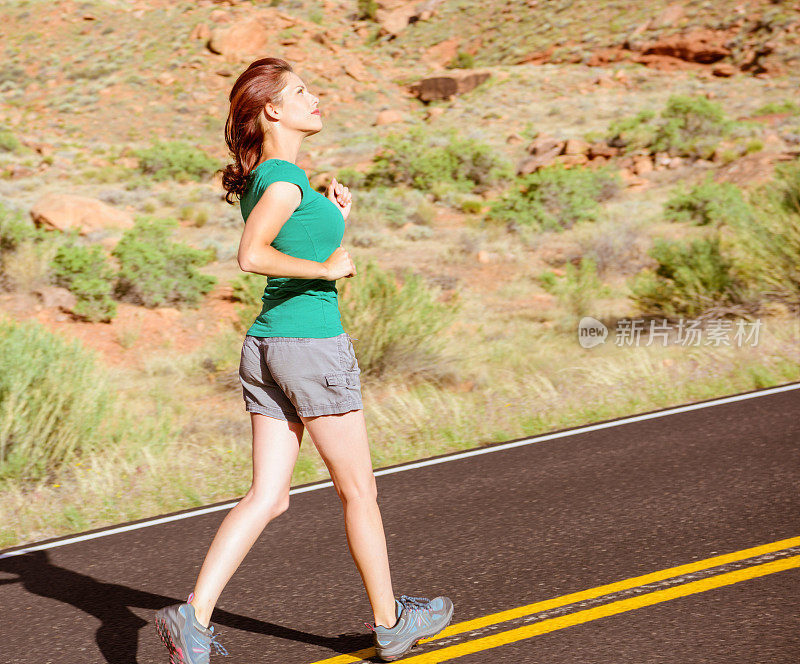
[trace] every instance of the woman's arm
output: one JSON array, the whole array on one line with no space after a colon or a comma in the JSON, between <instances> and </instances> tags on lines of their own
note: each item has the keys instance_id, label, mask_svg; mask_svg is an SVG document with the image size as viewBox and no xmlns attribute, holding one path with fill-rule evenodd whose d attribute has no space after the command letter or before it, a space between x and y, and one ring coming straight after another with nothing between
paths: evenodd
<instances>
[{"instance_id":1,"label":"woman's arm","mask_svg":"<svg viewBox=\"0 0 800 664\"><path fill-rule=\"evenodd\" d=\"M283 181L277 181L268 186L248 216L240 243L237 259L242 271L276 277L315 279L327 279L329 269L322 263L290 256L281 252L270 246L282 227L301 202L301 193L297 185Z\"/></svg>"}]
</instances>

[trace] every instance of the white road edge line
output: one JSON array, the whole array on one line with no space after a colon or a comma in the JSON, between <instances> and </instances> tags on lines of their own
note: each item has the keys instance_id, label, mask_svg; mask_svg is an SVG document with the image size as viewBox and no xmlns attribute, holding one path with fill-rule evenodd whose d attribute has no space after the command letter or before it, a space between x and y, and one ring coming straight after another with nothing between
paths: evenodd
<instances>
[{"instance_id":1,"label":"white road edge line","mask_svg":"<svg viewBox=\"0 0 800 664\"><path fill-rule=\"evenodd\" d=\"M464 458L513 448L521 446L636 422L714 406L799 389L800 383L794 383L749 393L724 397L701 403L685 405L651 413L632 416L613 421L590 425L565 431L541 435L526 439L463 452L423 461L411 463L388 469L374 471L375 476L390 474ZM23 554L28 552L47 549L134 530L232 508L240 501L236 500L232 502L141 522L125 526L114 527L101 531L72 537L38 545L34 545L0 554L0 559ZM334 486L331 480L308 486L290 489L290 495Z\"/></svg>"}]
</instances>

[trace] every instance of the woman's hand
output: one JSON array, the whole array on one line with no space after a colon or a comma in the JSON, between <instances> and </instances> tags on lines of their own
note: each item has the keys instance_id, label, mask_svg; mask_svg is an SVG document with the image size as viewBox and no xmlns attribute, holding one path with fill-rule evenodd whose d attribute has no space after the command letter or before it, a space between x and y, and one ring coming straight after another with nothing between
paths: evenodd
<instances>
[{"instance_id":1,"label":"woman's hand","mask_svg":"<svg viewBox=\"0 0 800 664\"><path fill-rule=\"evenodd\" d=\"M357 274L356 268L348 252L344 247L340 245L323 264L325 268L326 275L324 278L332 281L344 277L351 277Z\"/></svg>"},{"instance_id":2,"label":"woman's hand","mask_svg":"<svg viewBox=\"0 0 800 664\"><path fill-rule=\"evenodd\" d=\"M348 188L337 181L335 176L326 190L326 195L337 207L345 220L347 219L351 208L352 198Z\"/></svg>"}]
</instances>

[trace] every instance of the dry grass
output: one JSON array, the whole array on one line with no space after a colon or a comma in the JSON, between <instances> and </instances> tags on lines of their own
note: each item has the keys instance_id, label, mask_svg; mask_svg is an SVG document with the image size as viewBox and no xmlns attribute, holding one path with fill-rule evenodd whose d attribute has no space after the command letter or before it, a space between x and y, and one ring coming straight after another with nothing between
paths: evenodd
<instances>
[{"instance_id":1,"label":"dry grass","mask_svg":"<svg viewBox=\"0 0 800 664\"><path fill-rule=\"evenodd\" d=\"M757 347L619 347L610 342L590 350L579 348L577 339L526 324L517 317L464 317L476 323L462 325L450 342L452 351L460 352L462 385L447 390L425 384L409 389L400 383L364 384L363 391L373 462L375 468L447 452L473 448L483 443L500 441L800 379L800 348L796 321L778 316L766 320ZM154 358L147 376L121 373L116 380L129 408L148 412L159 402L175 425L170 434L142 431L141 442L110 449L66 470L58 481L24 490L11 486L0 493L0 546L8 546L243 496L250 484L251 467L249 418L244 412L238 390L205 381L192 365L202 354L195 357ZM292 481L294 485L330 477L306 433Z\"/></svg>"}]
</instances>

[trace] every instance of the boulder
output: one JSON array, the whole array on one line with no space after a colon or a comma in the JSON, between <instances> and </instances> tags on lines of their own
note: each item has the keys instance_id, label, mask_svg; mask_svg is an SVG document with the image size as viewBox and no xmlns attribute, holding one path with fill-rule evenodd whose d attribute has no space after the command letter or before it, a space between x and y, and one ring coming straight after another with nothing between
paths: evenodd
<instances>
[{"instance_id":1,"label":"boulder","mask_svg":"<svg viewBox=\"0 0 800 664\"><path fill-rule=\"evenodd\" d=\"M238 59L263 53L267 45L269 33L258 18L252 18L221 27L217 27L212 30L207 46L212 52L234 59Z\"/></svg>"},{"instance_id":2,"label":"boulder","mask_svg":"<svg viewBox=\"0 0 800 664\"><path fill-rule=\"evenodd\" d=\"M589 160L586 154L562 154L555 157L554 161L568 167L571 166L586 164Z\"/></svg>"},{"instance_id":3,"label":"boulder","mask_svg":"<svg viewBox=\"0 0 800 664\"><path fill-rule=\"evenodd\" d=\"M452 70L446 75L429 77L409 86L409 90L422 101L426 102L438 99L447 99L456 95L465 93L470 91L485 81L492 75L488 72L480 72L472 70Z\"/></svg>"},{"instance_id":4,"label":"boulder","mask_svg":"<svg viewBox=\"0 0 800 664\"><path fill-rule=\"evenodd\" d=\"M557 145L548 151L524 160L520 164L517 168L517 175L526 175L534 172L553 163L560 152L561 147Z\"/></svg>"},{"instance_id":5,"label":"boulder","mask_svg":"<svg viewBox=\"0 0 800 664\"><path fill-rule=\"evenodd\" d=\"M416 0L379 0L377 9L375 13L375 17L381 29L381 34L396 37L410 24L422 20L426 20L431 17L442 0L424 0L420 2Z\"/></svg>"},{"instance_id":6,"label":"boulder","mask_svg":"<svg viewBox=\"0 0 800 664\"><path fill-rule=\"evenodd\" d=\"M527 149L528 153L535 155L539 155L547 153L553 150L555 148L559 148L557 153L559 155L564 146L564 141L556 138L550 135L540 134L529 145Z\"/></svg>"},{"instance_id":7,"label":"boulder","mask_svg":"<svg viewBox=\"0 0 800 664\"><path fill-rule=\"evenodd\" d=\"M45 308L52 308L57 307L67 311L72 311L77 304L77 298L72 292L65 288L54 286L45 286L35 289L33 292L38 298L41 305Z\"/></svg>"},{"instance_id":8,"label":"boulder","mask_svg":"<svg viewBox=\"0 0 800 664\"><path fill-rule=\"evenodd\" d=\"M395 109L384 109L379 112L374 123L375 126L379 126L403 121L403 116L401 112Z\"/></svg>"},{"instance_id":9,"label":"boulder","mask_svg":"<svg viewBox=\"0 0 800 664\"><path fill-rule=\"evenodd\" d=\"M31 209L30 214L34 223L38 226L61 231L77 229L82 236L91 232L108 228L125 229L133 227L134 223L130 215L125 212L112 207L100 200L89 197L67 194L54 193L46 195L37 201Z\"/></svg>"},{"instance_id":10,"label":"boulder","mask_svg":"<svg viewBox=\"0 0 800 664\"><path fill-rule=\"evenodd\" d=\"M724 45L728 38L727 33L704 29L695 29L687 33L665 36L641 46L641 55L657 55L668 56L693 63L710 64L716 62L731 54L731 50Z\"/></svg>"},{"instance_id":11,"label":"boulder","mask_svg":"<svg viewBox=\"0 0 800 664\"><path fill-rule=\"evenodd\" d=\"M590 147L589 143L580 139L568 139L565 144L563 154L570 155L587 154Z\"/></svg>"}]
</instances>

